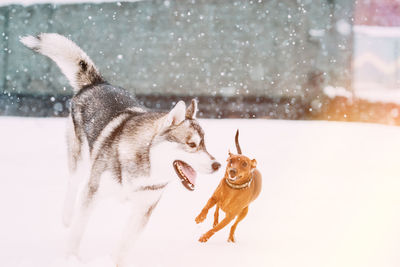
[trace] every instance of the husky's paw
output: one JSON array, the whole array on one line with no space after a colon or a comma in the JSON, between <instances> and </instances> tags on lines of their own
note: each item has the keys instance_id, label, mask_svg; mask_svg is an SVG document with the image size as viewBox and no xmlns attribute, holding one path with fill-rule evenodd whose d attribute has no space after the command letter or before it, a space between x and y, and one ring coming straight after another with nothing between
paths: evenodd
<instances>
[{"instance_id":1,"label":"husky's paw","mask_svg":"<svg viewBox=\"0 0 400 267\"><path fill-rule=\"evenodd\" d=\"M62 219L63 225L67 228L69 228L71 224L72 218L73 217L69 214L64 213Z\"/></svg>"},{"instance_id":2,"label":"husky's paw","mask_svg":"<svg viewBox=\"0 0 400 267\"><path fill-rule=\"evenodd\" d=\"M207 215L206 213L202 212L195 218L195 222L198 224L204 221Z\"/></svg>"},{"instance_id":3,"label":"husky's paw","mask_svg":"<svg viewBox=\"0 0 400 267\"><path fill-rule=\"evenodd\" d=\"M67 198L64 203L64 205L62 215L62 221L64 226L68 228L71 225L74 213L74 202L69 200L68 198Z\"/></svg>"},{"instance_id":4,"label":"husky's paw","mask_svg":"<svg viewBox=\"0 0 400 267\"><path fill-rule=\"evenodd\" d=\"M73 258L74 257L79 259L79 254L78 249L77 249L74 247L70 245L67 245L66 251L65 253L66 257L71 258Z\"/></svg>"}]
</instances>

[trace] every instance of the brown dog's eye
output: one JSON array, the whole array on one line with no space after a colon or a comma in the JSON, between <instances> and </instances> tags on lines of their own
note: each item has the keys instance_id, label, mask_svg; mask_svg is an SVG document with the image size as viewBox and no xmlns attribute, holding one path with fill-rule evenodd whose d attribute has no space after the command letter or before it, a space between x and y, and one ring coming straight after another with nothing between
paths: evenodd
<instances>
[{"instance_id":1,"label":"brown dog's eye","mask_svg":"<svg viewBox=\"0 0 400 267\"><path fill-rule=\"evenodd\" d=\"M243 167L247 167L247 162L243 162L242 165Z\"/></svg>"},{"instance_id":2,"label":"brown dog's eye","mask_svg":"<svg viewBox=\"0 0 400 267\"><path fill-rule=\"evenodd\" d=\"M193 142L188 142L187 145L192 148L195 148L196 146L197 145Z\"/></svg>"}]
</instances>

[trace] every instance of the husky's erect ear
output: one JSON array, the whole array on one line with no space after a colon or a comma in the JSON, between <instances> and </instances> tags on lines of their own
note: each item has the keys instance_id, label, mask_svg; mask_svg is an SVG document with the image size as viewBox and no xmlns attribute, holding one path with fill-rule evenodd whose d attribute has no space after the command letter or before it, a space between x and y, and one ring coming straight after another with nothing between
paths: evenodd
<instances>
[{"instance_id":1,"label":"husky's erect ear","mask_svg":"<svg viewBox=\"0 0 400 267\"><path fill-rule=\"evenodd\" d=\"M191 103L188 107L186 111L186 113L185 117L188 119L196 119L197 109L198 111L197 107L197 103L198 104L196 99L192 99Z\"/></svg>"},{"instance_id":2,"label":"husky's erect ear","mask_svg":"<svg viewBox=\"0 0 400 267\"><path fill-rule=\"evenodd\" d=\"M185 116L186 106L184 102L183 101L179 101L172 110L168 113L164 126L167 127L171 126L172 125L177 125L181 123L181 122L185 120Z\"/></svg>"}]
</instances>

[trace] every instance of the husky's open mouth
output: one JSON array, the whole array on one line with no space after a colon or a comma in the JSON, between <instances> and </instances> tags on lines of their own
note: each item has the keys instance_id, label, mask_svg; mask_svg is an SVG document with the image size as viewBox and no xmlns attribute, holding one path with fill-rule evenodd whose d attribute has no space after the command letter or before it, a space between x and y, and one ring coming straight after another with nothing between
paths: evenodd
<instances>
[{"instance_id":1,"label":"husky's open mouth","mask_svg":"<svg viewBox=\"0 0 400 267\"><path fill-rule=\"evenodd\" d=\"M197 176L196 172L191 166L184 162L179 160L175 160L173 163L174 168L183 185L189 190L193 191L194 190L196 177Z\"/></svg>"}]
</instances>

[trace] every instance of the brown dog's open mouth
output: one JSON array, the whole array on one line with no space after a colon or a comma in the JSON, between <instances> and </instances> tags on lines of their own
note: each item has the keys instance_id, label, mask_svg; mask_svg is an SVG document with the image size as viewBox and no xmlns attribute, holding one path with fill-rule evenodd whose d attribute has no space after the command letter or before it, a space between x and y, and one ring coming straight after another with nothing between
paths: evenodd
<instances>
[{"instance_id":1,"label":"brown dog's open mouth","mask_svg":"<svg viewBox=\"0 0 400 267\"><path fill-rule=\"evenodd\" d=\"M197 176L196 172L191 166L184 162L180 160L175 160L173 163L174 168L183 185L189 190L193 191L194 190L196 177Z\"/></svg>"}]
</instances>

